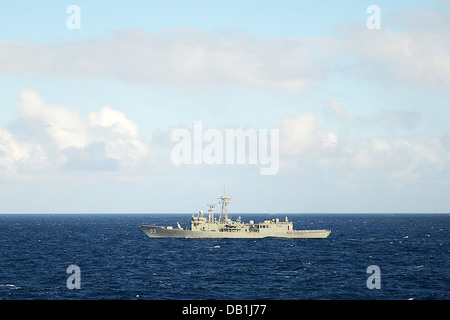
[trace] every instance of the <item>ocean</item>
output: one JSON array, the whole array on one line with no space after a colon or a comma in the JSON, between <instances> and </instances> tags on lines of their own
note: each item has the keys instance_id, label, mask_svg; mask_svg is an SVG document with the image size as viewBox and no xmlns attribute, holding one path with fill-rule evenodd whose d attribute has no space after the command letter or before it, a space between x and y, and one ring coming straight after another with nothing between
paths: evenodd
<instances>
[{"instance_id":1,"label":"ocean","mask_svg":"<svg viewBox=\"0 0 450 320\"><path fill-rule=\"evenodd\" d=\"M374 299L391 300L446 300L450 298L449 238L450 214L290 214L286 215L240 214L243 221L289 217L296 229L332 229L328 239L201 239L150 239L139 229L138 224L174 225L178 222L185 228L189 223L190 215L164 214L1 214L0 219L0 300L96 300L100 299L113 300L266 300L370 300ZM68 282L74 284L78 281L79 289L68 289ZM78 274L72 269L67 273L68 266L78 266Z\"/></svg>"}]
</instances>

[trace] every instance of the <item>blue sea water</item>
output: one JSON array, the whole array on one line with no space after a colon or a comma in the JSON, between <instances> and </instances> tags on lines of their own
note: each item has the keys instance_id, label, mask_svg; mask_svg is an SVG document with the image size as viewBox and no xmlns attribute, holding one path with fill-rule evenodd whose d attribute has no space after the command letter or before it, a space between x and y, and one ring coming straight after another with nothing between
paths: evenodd
<instances>
[{"instance_id":1,"label":"blue sea water","mask_svg":"<svg viewBox=\"0 0 450 320\"><path fill-rule=\"evenodd\" d=\"M13 214L0 216L0 299L153 299L296 299L450 299L449 238L450 214L307 214L287 215L297 229L331 229L333 233L326 239L226 239L222 240L162 239L150 239L138 228L139 224L176 225L176 221L186 227L191 215L118 214L74 215ZM70 275L66 271L71 264L80 267L81 289L69 290L65 284ZM367 289L367 279L372 275L366 271L371 264L380 267L380 289ZM259 221L265 218L284 218L284 215L245 215L241 219Z\"/></svg>"}]
</instances>

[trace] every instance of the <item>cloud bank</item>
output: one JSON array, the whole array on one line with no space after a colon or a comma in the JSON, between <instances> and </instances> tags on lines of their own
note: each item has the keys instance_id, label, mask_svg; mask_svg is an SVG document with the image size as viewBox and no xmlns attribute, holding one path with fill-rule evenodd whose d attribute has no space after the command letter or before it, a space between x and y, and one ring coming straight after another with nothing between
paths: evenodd
<instances>
[{"instance_id":1,"label":"cloud bank","mask_svg":"<svg viewBox=\"0 0 450 320\"><path fill-rule=\"evenodd\" d=\"M165 131L156 130L150 140L140 136L138 126L123 113L106 105L82 118L75 110L62 106L47 104L37 91L25 88L18 96L18 106L21 117L16 126L0 128L0 172L4 175L39 175L46 172L83 171L108 171L112 172L134 170L137 174L145 175L154 170L174 170L175 166L170 161L170 151L174 144L170 139L171 133L176 127L172 126ZM322 126L313 114L303 113L297 116L286 116L272 127L279 130L280 162L280 174L294 174L300 167L312 162L324 172L329 172L338 179L348 179L360 175L383 176L390 179L401 181L412 181L423 178L435 178L446 179L450 170L450 137L413 136L405 137L378 137L367 139L348 139ZM346 113L341 106L333 109L341 115Z\"/></svg>"},{"instance_id":2,"label":"cloud bank","mask_svg":"<svg viewBox=\"0 0 450 320\"><path fill-rule=\"evenodd\" d=\"M105 79L135 83L165 85L186 85L199 84L240 86L287 92L302 92L325 80L334 73L357 74L372 78L391 79L407 83L425 84L439 88L450 89L450 25L443 14L418 9L414 11L400 14L394 19L393 27L398 26L409 31L394 31L388 28L373 31L361 26L339 26L339 37L283 38L257 39L240 32L228 32L208 33L192 28L169 28L159 32L149 32L141 29L114 31L107 37L101 37L76 43L67 43L55 45L29 42L0 42L0 72L7 74L35 74L41 76L56 76Z\"/></svg>"},{"instance_id":3,"label":"cloud bank","mask_svg":"<svg viewBox=\"0 0 450 320\"><path fill-rule=\"evenodd\" d=\"M137 125L122 113L107 106L103 106L98 112L92 112L86 117L80 117L76 111L65 107L47 104L37 91L25 88L19 95L18 106L21 115L19 132L15 135L9 128L0 128L0 167L10 172L26 172L60 168L78 170L114 170L136 166L149 152L149 145L139 134Z\"/></svg>"},{"instance_id":4,"label":"cloud bank","mask_svg":"<svg viewBox=\"0 0 450 320\"><path fill-rule=\"evenodd\" d=\"M144 30L126 30L113 32L110 38L98 38L78 43L68 43L60 45L49 45L33 43L0 42L0 73L23 74L33 73L42 76L59 76L104 78L135 83L158 84L198 84L247 86L271 90L292 91L300 91L321 78L321 65L314 61L301 39L271 39L257 40L247 35L238 33L213 35L190 28L172 28L159 33L151 33Z\"/></svg>"}]
</instances>

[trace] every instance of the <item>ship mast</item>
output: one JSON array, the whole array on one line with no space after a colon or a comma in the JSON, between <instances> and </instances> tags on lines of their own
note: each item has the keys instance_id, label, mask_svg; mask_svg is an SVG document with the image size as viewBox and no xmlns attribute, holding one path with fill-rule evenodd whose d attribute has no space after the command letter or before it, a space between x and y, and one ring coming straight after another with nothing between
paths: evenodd
<instances>
[{"instance_id":1,"label":"ship mast","mask_svg":"<svg viewBox=\"0 0 450 320\"><path fill-rule=\"evenodd\" d=\"M206 204L209 206L208 213L208 222L210 223L214 222L214 214L213 209L214 211L215 204L211 203Z\"/></svg>"},{"instance_id":2,"label":"ship mast","mask_svg":"<svg viewBox=\"0 0 450 320\"><path fill-rule=\"evenodd\" d=\"M221 200L221 206L222 204L221 212L219 220L219 223L222 223L228 220L228 210L227 206L230 202L231 201L231 197L227 197L226 194L226 188L224 185L224 192L223 196L222 196L217 199Z\"/></svg>"}]
</instances>

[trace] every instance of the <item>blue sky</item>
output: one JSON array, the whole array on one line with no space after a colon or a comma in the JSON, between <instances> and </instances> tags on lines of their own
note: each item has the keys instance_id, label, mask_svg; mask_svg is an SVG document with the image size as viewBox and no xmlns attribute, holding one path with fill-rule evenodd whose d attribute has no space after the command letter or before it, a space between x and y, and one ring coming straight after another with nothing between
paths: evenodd
<instances>
[{"instance_id":1,"label":"blue sky","mask_svg":"<svg viewBox=\"0 0 450 320\"><path fill-rule=\"evenodd\" d=\"M450 116L450 3L444 0L430 1L144 1L16 1L1 5L0 16L0 168L1 213L182 212L195 212L219 195L226 184L230 193L237 198L232 209L237 212L449 212L450 202L446 194L450 186L450 133L448 127ZM256 165L174 165L169 155L174 144L170 137L175 128L193 128L193 121L202 121L205 128L278 129L280 133L280 168L276 175L262 177ZM81 15L80 29L69 30L66 25L69 5L79 6ZM381 29L367 29L366 21L371 15L365 11L370 4L379 6Z\"/></svg>"}]
</instances>

